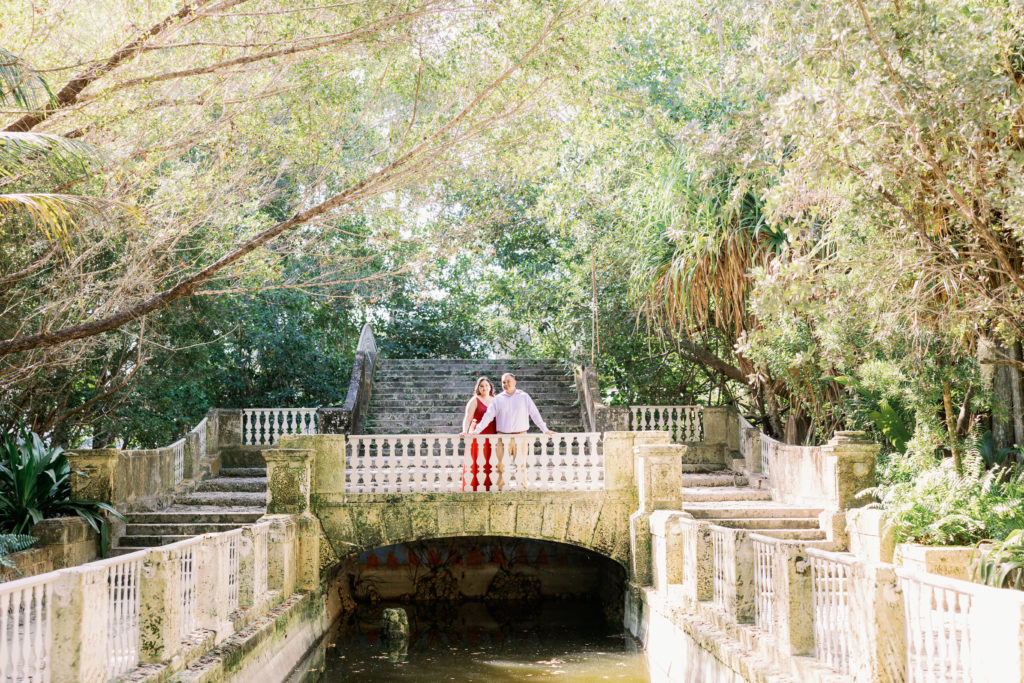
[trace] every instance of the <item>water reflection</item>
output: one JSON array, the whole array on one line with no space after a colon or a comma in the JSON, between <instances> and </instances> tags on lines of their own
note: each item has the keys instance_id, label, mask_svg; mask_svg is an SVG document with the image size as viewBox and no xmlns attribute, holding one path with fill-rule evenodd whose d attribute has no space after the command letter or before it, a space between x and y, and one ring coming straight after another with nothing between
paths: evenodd
<instances>
[{"instance_id":1,"label":"water reflection","mask_svg":"<svg viewBox=\"0 0 1024 683\"><path fill-rule=\"evenodd\" d=\"M386 605L362 606L335 625L294 678L294 683L323 683L339 681L520 681L526 679L556 678L561 681L613 681L646 682L650 680L643 652L620 627L607 627L598 602L546 601L529 606L511 606L471 601L457 604L443 603L404 605L409 617L410 633L407 646L382 638L381 615Z\"/></svg>"}]
</instances>

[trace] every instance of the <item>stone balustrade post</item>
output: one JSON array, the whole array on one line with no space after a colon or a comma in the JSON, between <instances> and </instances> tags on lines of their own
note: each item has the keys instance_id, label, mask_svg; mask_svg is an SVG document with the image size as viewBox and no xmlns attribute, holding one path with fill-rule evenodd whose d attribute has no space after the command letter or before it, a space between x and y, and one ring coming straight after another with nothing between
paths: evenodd
<instances>
[{"instance_id":1,"label":"stone balustrade post","mask_svg":"<svg viewBox=\"0 0 1024 683\"><path fill-rule=\"evenodd\" d=\"M968 614L967 627L971 634L976 634L971 641L971 656L969 665L976 681L1024 681L1024 601L1012 594L1007 598L1007 589L984 587L973 591L971 608Z\"/></svg>"},{"instance_id":2,"label":"stone balustrade post","mask_svg":"<svg viewBox=\"0 0 1024 683\"><path fill-rule=\"evenodd\" d=\"M285 599L295 591L296 583L296 526L294 520L288 515L276 515L271 518L271 525L269 533L268 558L268 589L280 591L281 599Z\"/></svg>"},{"instance_id":3,"label":"stone balustrade post","mask_svg":"<svg viewBox=\"0 0 1024 683\"><path fill-rule=\"evenodd\" d=\"M603 449L605 468L604 482L606 491L614 491L625 490L636 492L636 483L634 475L634 457L633 452L635 432L623 431L610 431L604 433Z\"/></svg>"},{"instance_id":4,"label":"stone balustrade post","mask_svg":"<svg viewBox=\"0 0 1024 683\"><path fill-rule=\"evenodd\" d=\"M104 502L115 506L120 502L118 468L121 453L120 449L99 449L68 451L66 455L72 470L71 479L71 497L74 499ZM82 472L85 476L77 473Z\"/></svg>"},{"instance_id":5,"label":"stone balustrade post","mask_svg":"<svg viewBox=\"0 0 1024 683\"><path fill-rule=\"evenodd\" d=\"M834 478L831 484L831 496L839 510L860 507L867 504L871 500L857 497L858 493L877 484L875 474L875 461L879 448L866 433L855 431L838 431L828 443L821 448L825 456L834 458Z\"/></svg>"},{"instance_id":6,"label":"stone balustrade post","mask_svg":"<svg viewBox=\"0 0 1024 683\"><path fill-rule=\"evenodd\" d=\"M236 448L242 445L242 409L216 409L216 428L215 432L216 438L214 442L217 448ZM212 447L209 440L208 447Z\"/></svg>"},{"instance_id":7,"label":"stone balustrade post","mask_svg":"<svg viewBox=\"0 0 1024 683\"><path fill-rule=\"evenodd\" d=\"M233 628L230 618L230 608L228 598L229 564L226 549L221 547L226 545L220 538L212 534L205 534L202 539L195 547L195 565L193 571L197 571L196 595L200 596L195 605L198 625L216 632L216 642L220 642L231 634Z\"/></svg>"},{"instance_id":8,"label":"stone balustrade post","mask_svg":"<svg viewBox=\"0 0 1024 683\"><path fill-rule=\"evenodd\" d=\"M682 459L686 447L674 444L636 444L634 448L637 469L635 474L639 488L639 511L649 513L657 509L679 510L682 504L681 492L682 484Z\"/></svg>"},{"instance_id":9,"label":"stone balustrade post","mask_svg":"<svg viewBox=\"0 0 1024 683\"><path fill-rule=\"evenodd\" d=\"M683 595L691 601L709 601L713 599L713 554L709 523L692 519L679 519L681 534L681 551L683 566Z\"/></svg>"},{"instance_id":10,"label":"stone balustrade post","mask_svg":"<svg viewBox=\"0 0 1024 683\"><path fill-rule=\"evenodd\" d=\"M681 506L680 487L676 486L674 496L657 476L657 472L664 472L671 476L673 456L676 463L676 479L681 483L680 455L665 455L658 451L647 452L648 448L672 448L670 434L666 431L634 431L633 436L633 461L634 477L637 483L640 503L639 510L630 516L631 568L633 579L640 586L651 586L651 554L650 513L655 509L677 509Z\"/></svg>"},{"instance_id":11,"label":"stone balustrade post","mask_svg":"<svg viewBox=\"0 0 1024 683\"><path fill-rule=\"evenodd\" d=\"M906 657L905 624L902 593L899 589L894 566L886 564L858 562L851 567L849 586L849 605L850 613L857 616L850 623L850 669L858 683L867 683L871 681L896 682L905 680Z\"/></svg>"},{"instance_id":12,"label":"stone balustrade post","mask_svg":"<svg viewBox=\"0 0 1024 683\"><path fill-rule=\"evenodd\" d=\"M723 608L739 623L753 623L755 616L755 568L756 554L748 532L744 530L727 528L715 527L712 531L712 545L714 545L714 536L718 531L718 537L723 545L720 554L713 553L713 562L723 562L724 582Z\"/></svg>"},{"instance_id":13,"label":"stone balustrade post","mask_svg":"<svg viewBox=\"0 0 1024 683\"><path fill-rule=\"evenodd\" d=\"M263 451L267 466L268 492L267 514L301 514L310 511L310 498L312 486L312 471L313 451L306 448L280 448Z\"/></svg>"},{"instance_id":14,"label":"stone balustrade post","mask_svg":"<svg viewBox=\"0 0 1024 683\"><path fill-rule=\"evenodd\" d=\"M654 588L660 592L666 591L669 585L677 585L683 583L683 558L682 535L680 520L692 518L688 513L659 510L651 513L650 524L652 537L651 548L652 576Z\"/></svg>"},{"instance_id":15,"label":"stone balustrade post","mask_svg":"<svg viewBox=\"0 0 1024 683\"><path fill-rule=\"evenodd\" d=\"M773 607L774 617L773 627L777 643L786 655L813 655L814 649L812 598L812 580L810 563L804 546L800 544L777 542L772 574L774 599Z\"/></svg>"},{"instance_id":16,"label":"stone balustrade post","mask_svg":"<svg viewBox=\"0 0 1024 683\"><path fill-rule=\"evenodd\" d=\"M139 586L140 662L161 662L169 660L181 650L182 640L182 619L180 550L174 548L155 548L148 551L142 565L142 579ZM200 593L195 599L198 604L206 601L206 594Z\"/></svg>"},{"instance_id":17,"label":"stone balustrade post","mask_svg":"<svg viewBox=\"0 0 1024 683\"><path fill-rule=\"evenodd\" d=\"M256 583L257 564L258 558L262 557L259 546L261 542L260 536L254 530L254 526L246 526L241 529L243 530L239 542L238 585L238 592L239 606L248 609L259 609L265 596L258 595Z\"/></svg>"},{"instance_id":18,"label":"stone balustrade post","mask_svg":"<svg viewBox=\"0 0 1024 683\"><path fill-rule=\"evenodd\" d=\"M703 411L704 443L711 445L723 445L727 451L739 451L738 412L734 406L721 406L719 407L705 407Z\"/></svg>"},{"instance_id":19,"label":"stone balustrade post","mask_svg":"<svg viewBox=\"0 0 1024 683\"><path fill-rule=\"evenodd\" d=\"M630 430L630 417L629 408L625 406L613 406L597 405L595 408L595 430L602 433L615 432L624 432Z\"/></svg>"},{"instance_id":20,"label":"stone balustrade post","mask_svg":"<svg viewBox=\"0 0 1024 683\"><path fill-rule=\"evenodd\" d=\"M106 567L79 566L62 571L53 592L51 672L52 680L64 683L92 683L106 680L108 584Z\"/></svg>"}]
</instances>

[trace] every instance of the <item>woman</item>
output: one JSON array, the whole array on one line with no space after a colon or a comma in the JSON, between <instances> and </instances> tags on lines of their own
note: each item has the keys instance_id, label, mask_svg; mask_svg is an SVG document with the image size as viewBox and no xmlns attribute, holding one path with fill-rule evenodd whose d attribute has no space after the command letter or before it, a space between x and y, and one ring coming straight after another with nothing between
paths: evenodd
<instances>
[{"instance_id":1,"label":"woman","mask_svg":"<svg viewBox=\"0 0 1024 683\"><path fill-rule=\"evenodd\" d=\"M491 452L491 443L486 440L472 439L469 449L466 455L462 480L462 490L476 491L481 490L489 491L491 486L490 474L491 470L490 456ZM466 405L461 436L465 437L481 419L494 398L493 385L487 377L479 377L476 382L473 396ZM497 429L493 420L480 434L495 434ZM479 456L482 444L482 457Z\"/></svg>"}]
</instances>

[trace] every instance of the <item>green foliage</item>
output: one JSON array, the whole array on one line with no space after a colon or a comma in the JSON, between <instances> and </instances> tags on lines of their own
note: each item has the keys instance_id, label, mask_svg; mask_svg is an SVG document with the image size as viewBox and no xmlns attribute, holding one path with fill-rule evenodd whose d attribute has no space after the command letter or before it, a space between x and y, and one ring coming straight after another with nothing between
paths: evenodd
<instances>
[{"instance_id":1,"label":"green foliage","mask_svg":"<svg viewBox=\"0 0 1024 683\"><path fill-rule=\"evenodd\" d=\"M0 530L21 535L26 532L35 524L46 518L76 515L83 518L97 533L104 522L101 512L108 512L122 519L121 515L106 503L71 499L71 471L69 462L60 447L47 447L36 433L23 428L15 433L4 433L0 439Z\"/></svg>"},{"instance_id":2,"label":"green foliage","mask_svg":"<svg viewBox=\"0 0 1024 683\"><path fill-rule=\"evenodd\" d=\"M21 534L13 534L5 533L0 535L0 566L17 570L17 568L13 561L8 557L9 554L25 550L39 540L32 536Z\"/></svg>"},{"instance_id":3,"label":"green foliage","mask_svg":"<svg viewBox=\"0 0 1024 683\"><path fill-rule=\"evenodd\" d=\"M974 580L989 586L1004 588L1024 589L1024 528L1011 532L1003 541L996 543L990 548L982 550L979 545L980 553L977 558L977 564L974 571Z\"/></svg>"},{"instance_id":4,"label":"green foliage","mask_svg":"<svg viewBox=\"0 0 1024 683\"><path fill-rule=\"evenodd\" d=\"M1024 528L1024 472L999 468L986 470L979 456L967 458L963 474L957 474L949 457L936 462L934 445L943 441L940 437L917 434L909 441L907 455L892 455L883 465L882 479L884 483L874 491L893 530L897 542L914 542L932 545L971 545L983 539L1004 539L1017 529Z\"/></svg>"}]
</instances>

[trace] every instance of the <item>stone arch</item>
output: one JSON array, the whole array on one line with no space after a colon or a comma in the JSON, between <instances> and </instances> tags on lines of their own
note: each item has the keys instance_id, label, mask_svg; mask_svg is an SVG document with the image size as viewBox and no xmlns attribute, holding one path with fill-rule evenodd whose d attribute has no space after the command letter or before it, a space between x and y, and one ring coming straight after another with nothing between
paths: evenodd
<instances>
[{"instance_id":1,"label":"stone arch","mask_svg":"<svg viewBox=\"0 0 1024 683\"><path fill-rule=\"evenodd\" d=\"M490 494L416 494L394 495L366 494L346 496L344 502L316 505L315 512L336 557L341 558L382 546L426 540L465 537L491 536L561 543L596 553L613 561L629 570L629 517L633 502L629 496L611 496L604 492L518 492L497 496Z\"/></svg>"}]
</instances>

